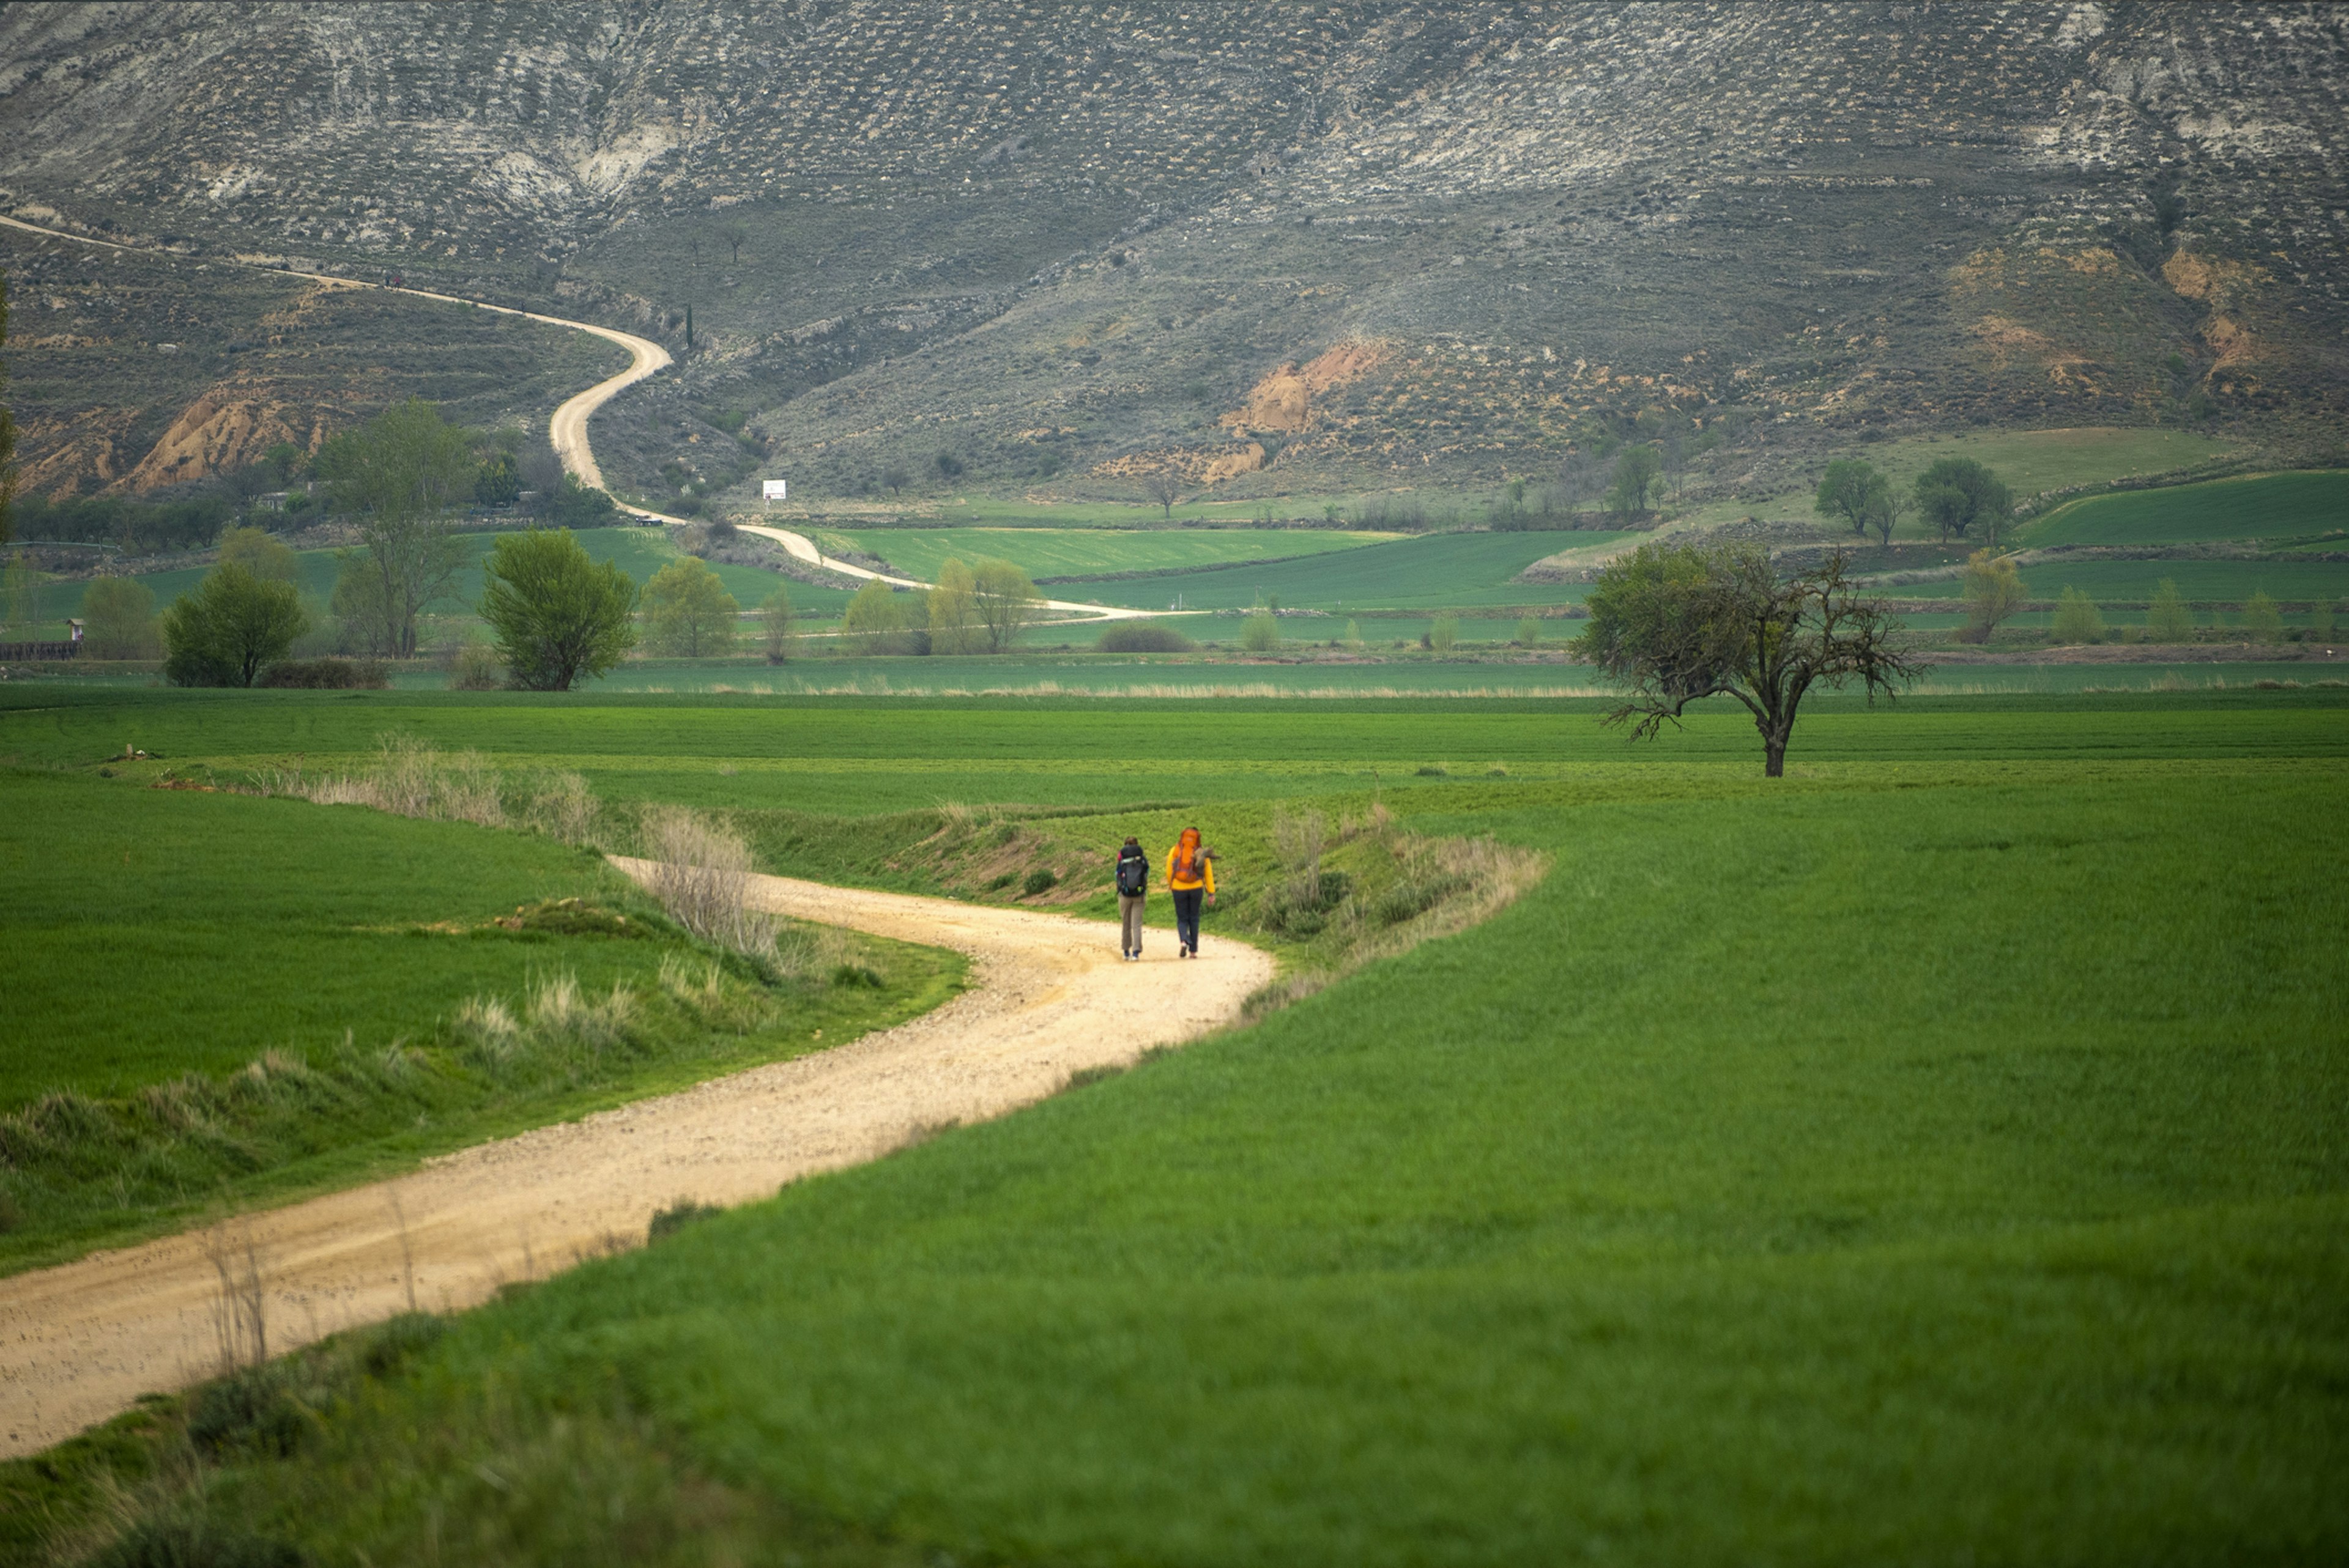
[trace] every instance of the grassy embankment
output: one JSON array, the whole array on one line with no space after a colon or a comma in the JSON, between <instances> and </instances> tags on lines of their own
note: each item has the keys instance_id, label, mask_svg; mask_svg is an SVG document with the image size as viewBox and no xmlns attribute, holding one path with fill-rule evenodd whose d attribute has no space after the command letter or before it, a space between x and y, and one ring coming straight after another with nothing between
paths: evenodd
<instances>
[{"instance_id":1,"label":"grassy embankment","mask_svg":"<svg viewBox=\"0 0 2349 1568\"><path fill-rule=\"evenodd\" d=\"M286 799L135 788L136 781L0 771L0 968L10 976L0 1020L0 1273L186 1223L212 1207L277 1201L395 1171L440 1150L806 1050L819 1027L834 1042L936 1004L961 972L954 956L856 937L840 953L884 976L882 989L831 985L822 965L764 971L691 940L590 851L532 834ZM523 1025L517 1040L475 1039L462 1023L475 999L495 999Z\"/></svg>"},{"instance_id":2,"label":"grassy embankment","mask_svg":"<svg viewBox=\"0 0 2349 1568\"><path fill-rule=\"evenodd\" d=\"M1364 762L1469 753L1508 762L1509 778L1419 776L1382 798L1413 829L1495 835L1556 858L1547 882L1470 936L1426 945L1255 1026L868 1168L828 1177L474 1312L403 1359L356 1340L261 1387L298 1421L284 1460L212 1417L201 1488L164 1480L184 1415L170 1401L6 1483L64 1508L109 1466L153 1521L202 1516L344 1559L555 1562L603 1548L645 1562L966 1559L1222 1562L1621 1561L2323 1558L2349 1541L2342 1493L2349 1147L2339 790L2349 731L2335 693L1923 703L1879 714L1824 709L1797 734L1807 778L1756 779L1751 736L1708 723L1622 764L1592 767L1590 713L1532 707L1195 707L1201 770L1169 774L1211 835L1306 784L1332 814L1368 810ZM965 799L1027 800L1065 774L1071 805L1132 799L1133 748L1161 717L1066 706L704 703L414 708L452 730L497 725L525 752L602 725L608 758L659 747L689 797L867 815L906 793L900 773ZM259 751L283 710L154 703L146 717ZM315 704L312 731L365 722Z\"/></svg>"}]
</instances>

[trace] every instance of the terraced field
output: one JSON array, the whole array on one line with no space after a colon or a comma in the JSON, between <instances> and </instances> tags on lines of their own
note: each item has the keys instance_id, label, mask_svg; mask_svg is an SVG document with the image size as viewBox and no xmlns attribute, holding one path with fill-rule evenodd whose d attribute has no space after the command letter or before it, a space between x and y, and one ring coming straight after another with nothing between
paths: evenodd
<instances>
[{"instance_id":1,"label":"terraced field","mask_svg":"<svg viewBox=\"0 0 2349 1568\"><path fill-rule=\"evenodd\" d=\"M902 573L934 582L940 564L950 556L968 562L989 557L1011 561L1038 579L1178 570L1331 553L1397 539L1396 534L1330 530L957 528L935 530L821 531L823 539L843 539L857 551L886 560Z\"/></svg>"},{"instance_id":2,"label":"terraced field","mask_svg":"<svg viewBox=\"0 0 2349 1568\"><path fill-rule=\"evenodd\" d=\"M2028 544L2143 545L2257 539L2280 547L2307 542L2312 548L2325 548L2349 550L2349 470L2316 470L2270 474L2187 486L2088 498L2064 506L2030 527L2022 536Z\"/></svg>"}]
</instances>

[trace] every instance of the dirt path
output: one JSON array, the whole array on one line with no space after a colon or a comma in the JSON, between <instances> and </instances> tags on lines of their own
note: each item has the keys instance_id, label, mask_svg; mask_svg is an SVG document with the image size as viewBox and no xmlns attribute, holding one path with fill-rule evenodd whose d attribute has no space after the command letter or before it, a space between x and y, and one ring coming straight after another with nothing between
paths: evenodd
<instances>
[{"instance_id":1,"label":"dirt path","mask_svg":"<svg viewBox=\"0 0 2349 1568\"><path fill-rule=\"evenodd\" d=\"M640 1242L650 1215L681 1197L729 1205L763 1198L791 1180L879 1158L930 1127L990 1119L1051 1094L1079 1069L1131 1061L1150 1046L1188 1039L1236 1017L1245 996L1271 978L1271 960L1249 946L1212 939L1169 988L1174 947L1161 902L1145 964L1123 963L1110 927L1061 916L758 877L753 901L779 913L965 952L975 960L975 986L934 1013L839 1047L447 1156L398 1181L325 1196L208 1233L178 1236L0 1281L0 1458L41 1449L123 1409L141 1392L177 1387L217 1370L222 1352L222 1267L241 1276L253 1260L271 1354L416 1305L434 1311L475 1305L502 1283L543 1275L611 1246Z\"/></svg>"}]
</instances>

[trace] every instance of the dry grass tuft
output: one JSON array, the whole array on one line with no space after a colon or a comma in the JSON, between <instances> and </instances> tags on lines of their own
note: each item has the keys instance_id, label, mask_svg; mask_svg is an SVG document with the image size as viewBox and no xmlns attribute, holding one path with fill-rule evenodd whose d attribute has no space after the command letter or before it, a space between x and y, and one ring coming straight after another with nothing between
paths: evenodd
<instances>
[{"instance_id":1,"label":"dry grass tuft","mask_svg":"<svg viewBox=\"0 0 2349 1568\"><path fill-rule=\"evenodd\" d=\"M771 959L776 955L776 925L772 917L746 907L753 858L745 840L719 819L680 807L648 807L642 815L641 835L647 858L655 862L650 889L672 916L696 935L750 955Z\"/></svg>"}]
</instances>

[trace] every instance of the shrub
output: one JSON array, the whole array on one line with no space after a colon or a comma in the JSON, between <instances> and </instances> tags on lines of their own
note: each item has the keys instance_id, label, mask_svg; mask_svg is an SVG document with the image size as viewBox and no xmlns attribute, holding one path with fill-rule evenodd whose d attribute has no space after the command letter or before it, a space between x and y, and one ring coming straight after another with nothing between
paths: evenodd
<instances>
[{"instance_id":1,"label":"shrub","mask_svg":"<svg viewBox=\"0 0 2349 1568\"><path fill-rule=\"evenodd\" d=\"M1974 551L1963 570L1961 581L1969 623L1961 634L1964 641L1986 644L1999 625L2022 609L2026 600L2025 588L2011 556L1995 556L1988 549Z\"/></svg>"},{"instance_id":2,"label":"shrub","mask_svg":"<svg viewBox=\"0 0 2349 1568\"><path fill-rule=\"evenodd\" d=\"M178 686L250 686L262 666L281 658L307 627L308 620L290 583L262 580L233 562L216 567L196 590L173 603L162 617L166 677Z\"/></svg>"},{"instance_id":3,"label":"shrub","mask_svg":"<svg viewBox=\"0 0 2349 1568\"><path fill-rule=\"evenodd\" d=\"M87 654L95 659L150 659L159 657L163 650L153 591L131 578L107 577L89 583L82 603Z\"/></svg>"},{"instance_id":4,"label":"shrub","mask_svg":"<svg viewBox=\"0 0 2349 1568\"><path fill-rule=\"evenodd\" d=\"M688 556L665 565L644 584L642 596L648 644L657 652L688 657L724 656L733 651L740 605L706 562Z\"/></svg>"},{"instance_id":5,"label":"shrub","mask_svg":"<svg viewBox=\"0 0 2349 1568\"><path fill-rule=\"evenodd\" d=\"M1446 615L1437 617L1432 624L1428 635L1428 645L1433 651L1440 655L1448 654L1457 643L1459 627L1456 616Z\"/></svg>"},{"instance_id":6,"label":"shrub","mask_svg":"<svg viewBox=\"0 0 2349 1568\"><path fill-rule=\"evenodd\" d=\"M2187 641L2194 635L2195 624L2188 603L2173 579L2162 579L2148 606L2146 632L2147 640L2163 643Z\"/></svg>"},{"instance_id":7,"label":"shrub","mask_svg":"<svg viewBox=\"0 0 2349 1568\"><path fill-rule=\"evenodd\" d=\"M765 955L774 950L773 920L746 907L752 858L745 840L721 822L682 807L660 807L647 810L642 825L647 856L656 862L650 888L671 915L694 934L749 954Z\"/></svg>"},{"instance_id":8,"label":"shrub","mask_svg":"<svg viewBox=\"0 0 2349 1568\"><path fill-rule=\"evenodd\" d=\"M2283 626L2281 614L2276 602L2262 590L2257 590L2245 606L2244 629L2250 641L2261 644L2272 644L2283 641Z\"/></svg>"},{"instance_id":9,"label":"shrub","mask_svg":"<svg viewBox=\"0 0 2349 1568\"><path fill-rule=\"evenodd\" d=\"M1056 873L1048 868L1040 868L1028 874L1022 884L1024 895L1032 897L1041 893L1057 884L1059 880Z\"/></svg>"},{"instance_id":10,"label":"shrub","mask_svg":"<svg viewBox=\"0 0 2349 1568\"><path fill-rule=\"evenodd\" d=\"M273 1364L247 1367L200 1388L191 1402L187 1428L188 1438L199 1451L212 1455L247 1450L281 1457L295 1452L308 1433L308 1416L285 1387L282 1370Z\"/></svg>"},{"instance_id":11,"label":"shrub","mask_svg":"<svg viewBox=\"0 0 2349 1568\"><path fill-rule=\"evenodd\" d=\"M1538 646L1541 640L1541 626L1538 617L1528 615L1520 619L1516 628L1516 640L1521 646L1531 648Z\"/></svg>"},{"instance_id":12,"label":"shrub","mask_svg":"<svg viewBox=\"0 0 2349 1568\"><path fill-rule=\"evenodd\" d=\"M637 597L637 588L614 563L595 563L570 531L558 530L502 535L487 561L480 614L490 625L517 686L531 690L569 690L581 677L601 676L635 644L630 620Z\"/></svg>"},{"instance_id":13,"label":"shrub","mask_svg":"<svg viewBox=\"0 0 2349 1568\"><path fill-rule=\"evenodd\" d=\"M382 1378L396 1371L411 1357L436 1344L449 1331L446 1318L415 1310L395 1315L378 1326L368 1338L360 1361L367 1375Z\"/></svg>"},{"instance_id":14,"label":"shrub","mask_svg":"<svg viewBox=\"0 0 2349 1568\"><path fill-rule=\"evenodd\" d=\"M2068 586L2064 589L2053 623L2052 638L2058 645L2093 644L2102 639L2106 627L2095 603L2078 588Z\"/></svg>"},{"instance_id":15,"label":"shrub","mask_svg":"<svg viewBox=\"0 0 2349 1568\"><path fill-rule=\"evenodd\" d=\"M1175 629L1158 623L1143 621L1113 622L1102 631L1098 642L1099 650L1105 653L1177 653L1192 651L1195 645L1192 640Z\"/></svg>"},{"instance_id":16,"label":"shrub","mask_svg":"<svg viewBox=\"0 0 2349 1568\"><path fill-rule=\"evenodd\" d=\"M388 689L391 682L381 661L326 657L307 660L282 660L267 667L254 684L261 687L283 689Z\"/></svg>"},{"instance_id":17,"label":"shrub","mask_svg":"<svg viewBox=\"0 0 2349 1568\"><path fill-rule=\"evenodd\" d=\"M1268 653L1276 650L1281 641L1276 617L1268 610L1259 610L1250 614L1244 623L1240 642L1244 650L1253 653Z\"/></svg>"},{"instance_id":18,"label":"shrub","mask_svg":"<svg viewBox=\"0 0 2349 1568\"><path fill-rule=\"evenodd\" d=\"M829 980L833 986L847 989L882 989L885 984L879 973L867 965L851 963L843 963L833 966Z\"/></svg>"},{"instance_id":19,"label":"shrub","mask_svg":"<svg viewBox=\"0 0 2349 1568\"><path fill-rule=\"evenodd\" d=\"M505 669L495 650L485 644L470 641L460 645L450 657L448 664L448 686L450 690L474 691L495 689L503 684Z\"/></svg>"},{"instance_id":20,"label":"shrub","mask_svg":"<svg viewBox=\"0 0 2349 1568\"><path fill-rule=\"evenodd\" d=\"M657 1243L693 1223L721 1215L723 1209L690 1199L679 1199L652 1216L647 1227L647 1243Z\"/></svg>"}]
</instances>

